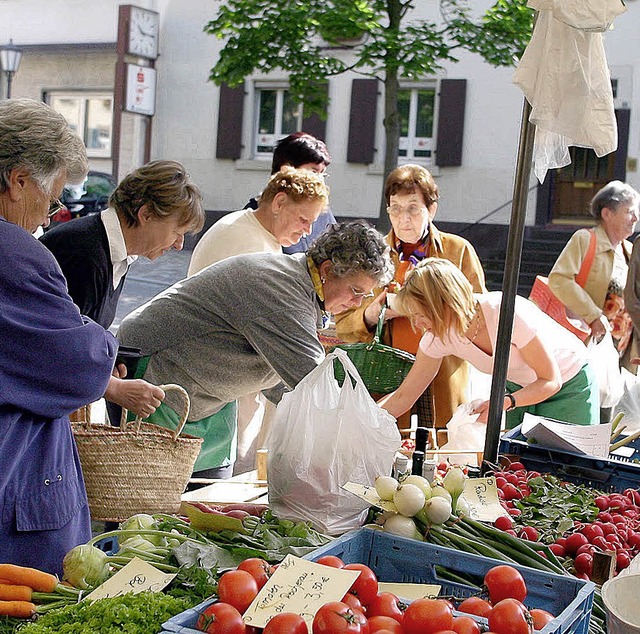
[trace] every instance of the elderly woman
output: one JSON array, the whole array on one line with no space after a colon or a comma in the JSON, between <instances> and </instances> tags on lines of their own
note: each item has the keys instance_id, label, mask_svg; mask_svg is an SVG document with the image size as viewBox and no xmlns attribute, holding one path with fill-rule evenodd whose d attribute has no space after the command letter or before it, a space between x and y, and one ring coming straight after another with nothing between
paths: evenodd
<instances>
[{"instance_id":1,"label":"elderly woman","mask_svg":"<svg viewBox=\"0 0 640 634\"><path fill-rule=\"evenodd\" d=\"M481 264L473 247L467 240L455 235L438 231L433 222L438 206L438 188L430 172L421 166L409 164L397 168L390 173L385 186L385 197L392 230L386 237L395 269L395 278L388 287L374 289L375 298L363 301L362 306L336 316L336 327L338 338L347 341L371 341L381 310L387 299L387 295L403 285L406 273L427 256L442 258L450 261L463 272L476 292L485 292L484 273ZM433 383L432 390L435 409L435 427L445 428L457 406L465 401L468 378L468 368L467 363L453 356L442 361L439 372ZM391 309L386 309L384 318L386 323L383 335L386 343L415 354L421 337L413 331L408 320ZM400 426L409 426L401 421Z\"/></svg>"},{"instance_id":2,"label":"elderly woman","mask_svg":"<svg viewBox=\"0 0 640 634\"><path fill-rule=\"evenodd\" d=\"M193 275L207 266L231 256L258 252L283 253L283 247L294 245L311 232L314 222L327 206L329 192L315 164L304 165L302 170L285 165L272 176L260 197L260 202L255 211L250 207L227 215L212 226L202 237L194 249L189 268L189 275ZM265 396L259 393L245 395L238 400L237 427L237 461L234 468L237 473L254 469L257 450L267 434L273 413ZM309 151L306 142L299 149L303 154Z\"/></svg>"},{"instance_id":3,"label":"elderly woman","mask_svg":"<svg viewBox=\"0 0 640 634\"><path fill-rule=\"evenodd\" d=\"M325 355L316 330L323 325L323 313L336 313L358 306L371 289L390 280L391 268L387 246L379 233L362 222L354 222L328 228L306 253L291 255L267 253L244 255L225 259L176 284L127 317L117 335L123 344L138 347L148 356L144 378L154 382L174 382L183 386L191 396L192 405L187 432L204 437L203 448L195 466L196 475L207 477L228 477L235 457L236 419L234 401L240 397L283 384L290 389L319 364ZM168 396L150 420L167 425L176 421L179 409Z\"/></svg>"},{"instance_id":4,"label":"elderly woman","mask_svg":"<svg viewBox=\"0 0 640 634\"><path fill-rule=\"evenodd\" d=\"M399 311L410 319L414 328L422 334L415 364L399 388L381 400L380 405L396 416L409 409L436 376L443 358L453 355L469 362L482 372L492 373L502 293L497 292L474 294L471 284L455 266L446 260L430 258L420 262L396 297ZM508 429L520 424L526 412L570 423L589 425L599 423L599 395L594 376L587 359L587 350L580 340L537 308L532 302L516 296L514 319L507 374L507 391L503 402ZM484 400L475 410L480 413L479 420L486 422L489 402Z\"/></svg>"},{"instance_id":5,"label":"elderly woman","mask_svg":"<svg viewBox=\"0 0 640 634\"><path fill-rule=\"evenodd\" d=\"M60 225L44 234L41 240L55 256L66 278L70 294L82 313L90 317L105 328L111 327L130 264L140 256L154 260L172 249L182 250L186 233L199 231L205 222L201 194L180 162L160 160L151 162L135 170L124 178L111 195L108 209ZM123 380L127 368L119 365L119 377L112 377L105 398L143 417L153 413L164 397L164 391L142 380Z\"/></svg>"},{"instance_id":6,"label":"elderly woman","mask_svg":"<svg viewBox=\"0 0 640 634\"><path fill-rule=\"evenodd\" d=\"M0 262L0 405L0 504L3 510L0 520L0 560L60 574L65 552L91 537L89 509L79 460L68 418L69 413L104 394L115 360L118 341L98 324L82 316L66 290L66 282L52 254L31 235L38 227L49 225L48 217L59 209L58 199L66 182L82 182L88 170L85 148L63 117L41 102L23 99L0 100Z\"/></svg>"},{"instance_id":7,"label":"elderly woman","mask_svg":"<svg viewBox=\"0 0 640 634\"><path fill-rule=\"evenodd\" d=\"M188 273L192 275L213 263L234 255L260 252L281 253L283 246L291 246L310 233L314 222L327 206L328 192L322 176L310 170L299 170L285 165L281 170L272 176L262 193L256 210L248 208L228 214L215 223L200 239L193 252Z\"/></svg>"},{"instance_id":8,"label":"elderly woman","mask_svg":"<svg viewBox=\"0 0 640 634\"><path fill-rule=\"evenodd\" d=\"M626 285L631 246L627 239L633 232L639 217L640 194L630 186L620 181L612 181L597 192L591 202L591 213L597 221L594 229L581 229L574 233L556 261L549 275L549 287L574 315L590 325L592 338L599 340L607 330L611 331L620 356L624 357L632 334L632 323L624 307L624 290ZM588 255L590 244L596 248L584 287L576 283L575 277Z\"/></svg>"}]
</instances>

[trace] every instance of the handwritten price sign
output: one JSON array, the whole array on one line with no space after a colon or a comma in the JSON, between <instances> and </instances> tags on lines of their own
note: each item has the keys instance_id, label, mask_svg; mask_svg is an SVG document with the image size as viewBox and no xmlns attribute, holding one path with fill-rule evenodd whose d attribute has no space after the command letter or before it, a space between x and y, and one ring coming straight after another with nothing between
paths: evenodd
<instances>
[{"instance_id":1,"label":"handwritten price sign","mask_svg":"<svg viewBox=\"0 0 640 634\"><path fill-rule=\"evenodd\" d=\"M270 619L280 613L293 612L302 616L306 621L310 632L313 619L317 611L327 602L340 601L359 575L358 571L345 570L333 568L288 555L279 566L244 614L243 619L247 625L264 628Z\"/></svg>"},{"instance_id":2,"label":"handwritten price sign","mask_svg":"<svg viewBox=\"0 0 640 634\"><path fill-rule=\"evenodd\" d=\"M470 514L473 519L480 521L494 522L500 516L509 514L502 507L498 498L497 489L495 478L491 477L485 478L470 478L465 481L465 486L463 496L469 502L470 508Z\"/></svg>"}]
</instances>

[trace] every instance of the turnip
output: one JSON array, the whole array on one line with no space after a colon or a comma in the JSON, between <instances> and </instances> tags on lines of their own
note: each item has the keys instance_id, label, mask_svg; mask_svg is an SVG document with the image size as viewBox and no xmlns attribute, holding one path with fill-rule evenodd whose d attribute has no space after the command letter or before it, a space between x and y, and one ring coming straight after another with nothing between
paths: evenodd
<instances>
[{"instance_id":1,"label":"turnip","mask_svg":"<svg viewBox=\"0 0 640 634\"><path fill-rule=\"evenodd\" d=\"M424 506L424 515L430 524L441 524L448 520L451 515L452 510L450 501L442 496L435 496L427 500Z\"/></svg>"},{"instance_id":2,"label":"turnip","mask_svg":"<svg viewBox=\"0 0 640 634\"><path fill-rule=\"evenodd\" d=\"M375 480L375 488L377 493L381 500L389 501L393 499L395 493L398 488L399 484L397 480L390 476L378 476Z\"/></svg>"},{"instance_id":3,"label":"turnip","mask_svg":"<svg viewBox=\"0 0 640 634\"><path fill-rule=\"evenodd\" d=\"M395 514L387 519L383 527L385 531L395 535L419 540L423 539L412 518L399 514Z\"/></svg>"},{"instance_id":4,"label":"turnip","mask_svg":"<svg viewBox=\"0 0 640 634\"><path fill-rule=\"evenodd\" d=\"M452 500L451 494L443 487L439 485L437 485L431 488L431 497L442 497L449 501L450 505Z\"/></svg>"}]
</instances>

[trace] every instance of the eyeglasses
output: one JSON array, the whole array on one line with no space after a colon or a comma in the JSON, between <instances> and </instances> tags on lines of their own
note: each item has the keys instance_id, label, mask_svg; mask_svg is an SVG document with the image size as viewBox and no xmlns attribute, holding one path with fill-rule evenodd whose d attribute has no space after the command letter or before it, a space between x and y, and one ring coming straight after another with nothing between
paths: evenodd
<instances>
[{"instance_id":1,"label":"eyeglasses","mask_svg":"<svg viewBox=\"0 0 640 634\"><path fill-rule=\"evenodd\" d=\"M412 217L416 217L422 214L426 208L426 206L414 203L402 208L398 205L394 205L387 207L387 212L390 216L395 217L400 216L403 212L407 213Z\"/></svg>"},{"instance_id":2,"label":"eyeglasses","mask_svg":"<svg viewBox=\"0 0 640 634\"><path fill-rule=\"evenodd\" d=\"M369 298L374 297L374 293L373 291L367 292L360 291L349 285L349 288L354 297L354 298L359 299Z\"/></svg>"},{"instance_id":3,"label":"eyeglasses","mask_svg":"<svg viewBox=\"0 0 640 634\"><path fill-rule=\"evenodd\" d=\"M50 218L60 211L65 209L65 205L59 199L55 199L50 202L49 209L47 217Z\"/></svg>"}]
</instances>

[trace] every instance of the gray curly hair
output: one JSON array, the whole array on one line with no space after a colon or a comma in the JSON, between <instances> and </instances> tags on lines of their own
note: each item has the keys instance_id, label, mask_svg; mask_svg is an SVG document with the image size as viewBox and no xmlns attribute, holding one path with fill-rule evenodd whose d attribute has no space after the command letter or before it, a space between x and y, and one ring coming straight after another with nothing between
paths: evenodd
<instances>
[{"instance_id":1,"label":"gray curly hair","mask_svg":"<svg viewBox=\"0 0 640 634\"><path fill-rule=\"evenodd\" d=\"M389 255L390 249L383 237L377 230L363 221L352 221L329 226L308 249L307 254L317 267L325 261L331 261L333 274L339 278L357 275L363 273L377 280L379 286L386 285L393 277L393 266Z\"/></svg>"},{"instance_id":2,"label":"gray curly hair","mask_svg":"<svg viewBox=\"0 0 640 634\"><path fill-rule=\"evenodd\" d=\"M599 222L602 218L602 211L605 207L615 211L619 205L627 203L632 204L640 201L640 195L633 187L619 180L615 180L610 182L599 190L592 199L590 205L590 212Z\"/></svg>"},{"instance_id":3,"label":"gray curly hair","mask_svg":"<svg viewBox=\"0 0 640 634\"><path fill-rule=\"evenodd\" d=\"M56 178L66 170L66 181L70 183L79 183L83 181L88 171L88 162L85 147L82 141L71 129L63 116L44 103L30 99L8 99L0 101L0 192L6 191L9 185L9 177L12 170L19 167L25 168L43 191L49 193Z\"/></svg>"}]
</instances>

